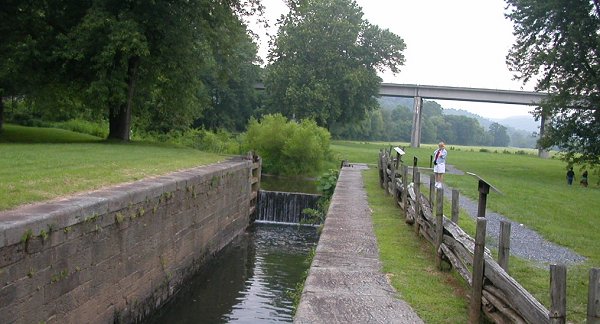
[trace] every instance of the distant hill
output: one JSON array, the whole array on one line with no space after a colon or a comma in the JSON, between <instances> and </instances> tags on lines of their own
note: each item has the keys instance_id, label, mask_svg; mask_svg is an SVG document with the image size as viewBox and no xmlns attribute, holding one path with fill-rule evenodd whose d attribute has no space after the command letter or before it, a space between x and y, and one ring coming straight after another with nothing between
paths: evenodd
<instances>
[{"instance_id":1,"label":"distant hill","mask_svg":"<svg viewBox=\"0 0 600 324\"><path fill-rule=\"evenodd\" d=\"M523 116L514 116L502 119L494 120L505 126L523 130L531 132L538 132L540 123L539 121L535 121L535 118L531 115L527 115Z\"/></svg>"}]
</instances>

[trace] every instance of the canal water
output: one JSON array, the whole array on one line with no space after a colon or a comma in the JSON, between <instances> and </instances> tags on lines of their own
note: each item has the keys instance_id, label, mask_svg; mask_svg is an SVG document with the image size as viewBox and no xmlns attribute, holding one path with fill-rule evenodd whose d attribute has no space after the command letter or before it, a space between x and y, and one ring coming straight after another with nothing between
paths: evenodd
<instances>
[{"instance_id":1,"label":"canal water","mask_svg":"<svg viewBox=\"0 0 600 324\"><path fill-rule=\"evenodd\" d=\"M310 265L305 262L309 251L317 245L318 236L314 227L267 224L255 224L243 235L225 248L210 262L164 307L145 323L259 323L292 322L293 301L291 295L298 283L304 279L303 275Z\"/></svg>"},{"instance_id":2,"label":"canal water","mask_svg":"<svg viewBox=\"0 0 600 324\"><path fill-rule=\"evenodd\" d=\"M286 177L274 176L266 174L261 174L260 186L262 190L274 191L287 192L295 192L313 194L320 194L317 188L318 180L314 179L298 177Z\"/></svg>"}]
</instances>

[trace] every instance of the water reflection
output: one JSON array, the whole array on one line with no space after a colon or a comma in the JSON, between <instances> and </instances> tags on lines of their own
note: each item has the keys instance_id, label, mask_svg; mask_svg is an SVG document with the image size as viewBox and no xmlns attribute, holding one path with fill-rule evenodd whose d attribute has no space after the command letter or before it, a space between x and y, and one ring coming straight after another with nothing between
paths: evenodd
<instances>
[{"instance_id":1,"label":"water reflection","mask_svg":"<svg viewBox=\"0 0 600 324\"><path fill-rule=\"evenodd\" d=\"M261 189L266 190L272 191L293 192L306 193L317 194L321 194L317 189L317 185L318 181L316 179L312 179L296 177L282 177L262 174L260 183Z\"/></svg>"},{"instance_id":2,"label":"water reflection","mask_svg":"<svg viewBox=\"0 0 600 324\"><path fill-rule=\"evenodd\" d=\"M292 322L292 301L288 292L292 291L302 278L302 274L309 266L304 261L309 250L316 245L317 239L316 228L262 224L254 226L241 238L228 246L195 277L175 298L147 323L247 323Z\"/></svg>"}]
</instances>

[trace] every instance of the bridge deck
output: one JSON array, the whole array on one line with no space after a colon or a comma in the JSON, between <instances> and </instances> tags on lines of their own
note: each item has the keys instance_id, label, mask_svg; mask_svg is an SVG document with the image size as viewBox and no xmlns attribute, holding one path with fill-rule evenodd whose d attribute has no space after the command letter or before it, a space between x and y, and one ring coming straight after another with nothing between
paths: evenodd
<instances>
[{"instance_id":1,"label":"bridge deck","mask_svg":"<svg viewBox=\"0 0 600 324\"><path fill-rule=\"evenodd\" d=\"M374 234L368 205L361 174L362 167L356 165L352 167L344 167L341 171L335 192L333 196L326 220L308 276L294 322L299 323L423 323L407 303L397 298L396 293L381 271L377 244Z\"/></svg>"}]
</instances>

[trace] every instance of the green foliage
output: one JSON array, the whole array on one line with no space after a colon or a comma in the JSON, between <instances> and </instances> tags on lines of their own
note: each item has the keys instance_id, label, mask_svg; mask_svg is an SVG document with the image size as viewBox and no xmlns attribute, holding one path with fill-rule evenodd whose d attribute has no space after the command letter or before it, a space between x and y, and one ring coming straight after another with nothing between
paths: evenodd
<instances>
[{"instance_id":1,"label":"green foliage","mask_svg":"<svg viewBox=\"0 0 600 324\"><path fill-rule=\"evenodd\" d=\"M263 159L263 169L265 173L289 175L313 174L321 169L324 162L329 156L329 149L330 135L328 131L318 126L314 121L304 120L299 123L289 121L280 114L264 116L262 120L251 119L245 138L244 146L246 151L253 150Z\"/></svg>"},{"instance_id":2,"label":"green foliage","mask_svg":"<svg viewBox=\"0 0 600 324\"><path fill-rule=\"evenodd\" d=\"M317 188L322 194L317 203L317 209L306 208L301 212L308 217L300 223L313 224L323 224L325 220L331 199L335 190L339 174L339 170L335 169L331 169L319 177Z\"/></svg>"},{"instance_id":3,"label":"green foliage","mask_svg":"<svg viewBox=\"0 0 600 324\"><path fill-rule=\"evenodd\" d=\"M132 122L136 129L163 133L175 129L184 130L200 117L214 116L216 121L227 120L224 124L204 124L213 129L220 127L243 127L256 105L253 86L258 77L258 66L254 64L256 60L256 47L243 22L244 17L263 11L258 0L211 1L205 0L177 1L124 2L106 0L92 1L64 1L55 6L40 2L7 1L0 11L0 33L4 36L0 46L0 98L23 98L31 114L25 114L22 120L34 126L38 119L47 122L101 116L109 121L109 137L128 141Z\"/></svg>"},{"instance_id":4,"label":"green foliage","mask_svg":"<svg viewBox=\"0 0 600 324\"><path fill-rule=\"evenodd\" d=\"M150 133L136 135L135 138L147 141L153 141L178 145L197 149L203 151L215 153L230 154L242 154L242 145L243 135L236 136L222 129L213 132L208 130L200 129L188 129L183 131L172 131L164 134Z\"/></svg>"},{"instance_id":5,"label":"green foliage","mask_svg":"<svg viewBox=\"0 0 600 324\"><path fill-rule=\"evenodd\" d=\"M339 170L335 169L330 169L328 172L320 176L317 188L322 193L324 198L328 200L331 198L335 190L336 185L339 174Z\"/></svg>"},{"instance_id":6,"label":"green foliage","mask_svg":"<svg viewBox=\"0 0 600 324\"><path fill-rule=\"evenodd\" d=\"M42 229L39 234L39 236L43 241L47 240L47 239L49 236L48 232L46 230Z\"/></svg>"},{"instance_id":7,"label":"green foliage","mask_svg":"<svg viewBox=\"0 0 600 324\"><path fill-rule=\"evenodd\" d=\"M550 93L549 99L536 109L537 116L549 116L549 122L539 146L546 148L556 146L560 147L563 153L562 158L570 164L582 164L600 168L600 90L598 86L600 82L600 5L599 1L537 0L529 1L507 0L509 10L507 17L513 21L516 40L506 60L515 76L525 83L531 80L537 80L536 90Z\"/></svg>"},{"instance_id":8,"label":"green foliage","mask_svg":"<svg viewBox=\"0 0 600 324\"><path fill-rule=\"evenodd\" d=\"M92 135L101 138L106 138L108 134L108 123L105 121L93 122L81 119L72 119L67 121L61 122L55 122L51 123L52 127L68 130L79 133Z\"/></svg>"},{"instance_id":9,"label":"green foliage","mask_svg":"<svg viewBox=\"0 0 600 324\"><path fill-rule=\"evenodd\" d=\"M367 112L377 108L376 98L381 80L376 71L388 69L396 73L404 62L403 51L405 47L404 40L387 30L383 30L363 19L363 12L354 0L317 0L308 1L289 2L291 8L287 16L283 17L277 36L273 41L274 46L269 55L270 62L265 79L268 111L281 113L289 118L312 119L319 125L330 129L337 123L346 124L362 120Z\"/></svg>"},{"instance_id":10,"label":"green foliage","mask_svg":"<svg viewBox=\"0 0 600 324\"><path fill-rule=\"evenodd\" d=\"M31 229L27 229L23 235L22 235L21 239L21 243L27 244L29 241L33 236L33 231Z\"/></svg>"},{"instance_id":11,"label":"green foliage","mask_svg":"<svg viewBox=\"0 0 600 324\"><path fill-rule=\"evenodd\" d=\"M507 132L507 128L506 127L495 122L490 125L488 132L490 136L490 141L488 144L495 147L504 147L508 146L511 140Z\"/></svg>"}]
</instances>

